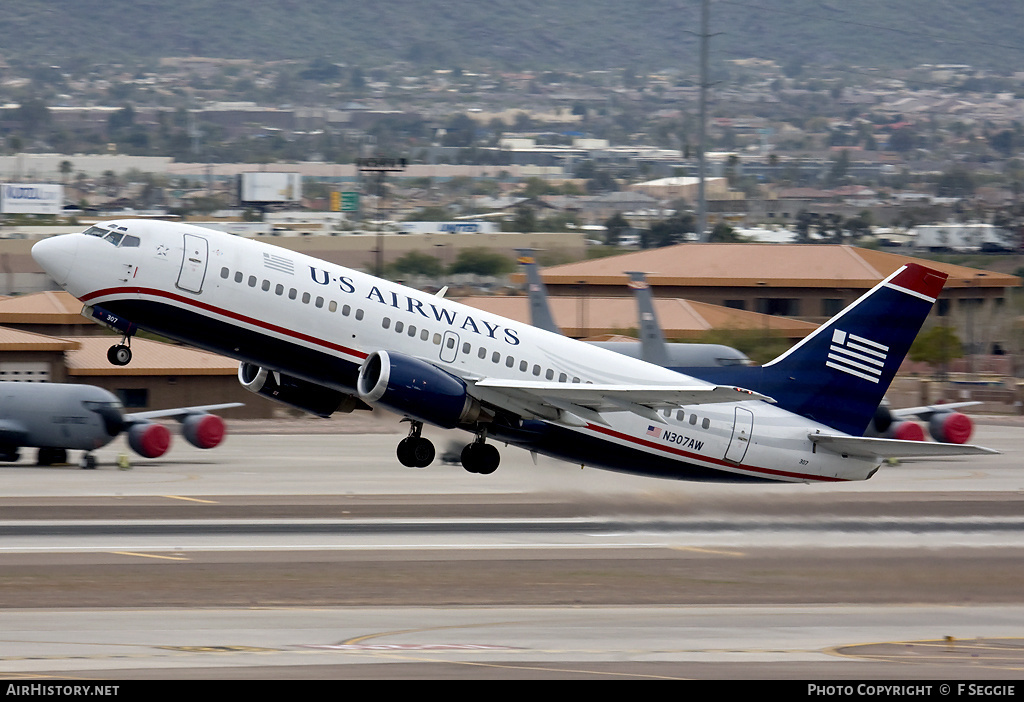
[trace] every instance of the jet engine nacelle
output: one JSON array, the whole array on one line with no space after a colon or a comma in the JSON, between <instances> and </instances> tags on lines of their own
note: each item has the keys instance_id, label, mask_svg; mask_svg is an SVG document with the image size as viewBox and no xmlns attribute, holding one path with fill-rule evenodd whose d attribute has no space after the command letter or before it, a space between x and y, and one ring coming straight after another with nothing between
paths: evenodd
<instances>
[{"instance_id":1,"label":"jet engine nacelle","mask_svg":"<svg viewBox=\"0 0 1024 702\"><path fill-rule=\"evenodd\" d=\"M367 409L357 398L339 391L273 371L243 361L239 366L238 377L241 384L245 389L281 403L325 418L337 411L350 412L356 409Z\"/></svg>"},{"instance_id":2,"label":"jet engine nacelle","mask_svg":"<svg viewBox=\"0 0 1024 702\"><path fill-rule=\"evenodd\" d=\"M924 430L920 424L914 421L898 420L892 422L888 429L883 435L889 438L910 441L924 441L925 437Z\"/></svg>"},{"instance_id":3,"label":"jet engine nacelle","mask_svg":"<svg viewBox=\"0 0 1024 702\"><path fill-rule=\"evenodd\" d=\"M226 426L222 418L216 415L205 413L196 413L186 416L182 422L182 434L189 443L197 448L208 449L218 446L222 441L226 433Z\"/></svg>"},{"instance_id":4,"label":"jet engine nacelle","mask_svg":"<svg viewBox=\"0 0 1024 702\"><path fill-rule=\"evenodd\" d=\"M169 448L171 441L170 431L161 424L149 422L133 424L127 431L127 439L130 447L141 456L148 458L156 458L164 454Z\"/></svg>"},{"instance_id":5,"label":"jet engine nacelle","mask_svg":"<svg viewBox=\"0 0 1024 702\"><path fill-rule=\"evenodd\" d=\"M397 413L446 428L475 423L484 414L479 402L469 395L464 381L430 363L397 352L375 351L369 355L360 369L357 381L357 390L361 399L369 403L383 406Z\"/></svg>"},{"instance_id":6,"label":"jet engine nacelle","mask_svg":"<svg viewBox=\"0 0 1024 702\"><path fill-rule=\"evenodd\" d=\"M973 422L969 417L959 412L950 411L933 414L928 423L929 432L934 440L938 442L957 444L965 444L970 438L973 432Z\"/></svg>"}]
</instances>

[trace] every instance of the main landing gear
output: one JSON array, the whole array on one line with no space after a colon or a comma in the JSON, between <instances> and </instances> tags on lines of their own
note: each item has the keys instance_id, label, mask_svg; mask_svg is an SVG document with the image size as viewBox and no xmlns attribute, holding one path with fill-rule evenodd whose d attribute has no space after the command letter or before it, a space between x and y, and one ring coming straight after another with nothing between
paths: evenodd
<instances>
[{"instance_id":1,"label":"main landing gear","mask_svg":"<svg viewBox=\"0 0 1024 702\"><path fill-rule=\"evenodd\" d=\"M423 423L412 420L409 435L398 444L397 455L400 462L407 467L426 467L434 460L435 452L433 444L427 439L421 436Z\"/></svg>"},{"instance_id":2,"label":"main landing gear","mask_svg":"<svg viewBox=\"0 0 1024 702\"><path fill-rule=\"evenodd\" d=\"M411 426L409 435L398 444L397 451L398 460L405 466L422 468L427 466L435 459L435 448L429 440L421 436L423 422L410 420ZM468 472L480 474L491 474L496 470L500 462L500 454L494 446L485 443L486 432L481 431L473 442L463 448L460 456L462 465Z\"/></svg>"}]
</instances>

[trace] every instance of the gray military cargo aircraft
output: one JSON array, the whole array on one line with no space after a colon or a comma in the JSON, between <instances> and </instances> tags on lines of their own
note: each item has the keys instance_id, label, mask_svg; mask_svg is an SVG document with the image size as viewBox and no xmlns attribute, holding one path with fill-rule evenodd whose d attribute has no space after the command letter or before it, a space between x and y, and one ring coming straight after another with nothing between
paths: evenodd
<instances>
[{"instance_id":1,"label":"gray military cargo aircraft","mask_svg":"<svg viewBox=\"0 0 1024 702\"><path fill-rule=\"evenodd\" d=\"M124 431L131 449L146 458L155 458L164 454L170 446L170 432L165 426L151 420L164 417L175 417L182 425L182 434L189 443L200 448L212 448L220 444L225 434L224 420L209 412L238 406L242 403L229 403L124 414L120 402L115 395L101 388L82 384L0 382L0 461L17 461L22 447L38 447L37 464L44 465L66 463L68 449L85 451L79 464L83 468L96 468L96 459L91 452L106 445Z\"/></svg>"}]
</instances>

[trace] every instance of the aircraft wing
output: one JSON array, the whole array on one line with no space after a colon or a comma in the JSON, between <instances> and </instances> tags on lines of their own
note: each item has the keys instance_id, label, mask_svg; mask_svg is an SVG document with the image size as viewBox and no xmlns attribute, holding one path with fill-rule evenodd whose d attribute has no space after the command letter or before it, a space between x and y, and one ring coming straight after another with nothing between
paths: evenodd
<instances>
[{"instance_id":1,"label":"aircraft wing","mask_svg":"<svg viewBox=\"0 0 1024 702\"><path fill-rule=\"evenodd\" d=\"M535 414L541 417L551 416L551 407L591 421L604 422L599 413L629 411L658 422L665 421L655 413L659 409L676 409L684 406L757 400L775 403L772 398L746 389L721 385L637 385L558 383L542 381L514 381L498 379L483 379L475 382L473 387L487 391L496 391L518 400L528 409L532 407Z\"/></svg>"},{"instance_id":2,"label":"aircraft wing","mask_svg":"<svg viewBox=\"0 0 1024 702\"><path fill-rule=\"evenodd\" d=\"M886 458L930 457L943 456L989 454L999 454L999 451L975 445L914 441L869 437L857 437L841 434L836 435L828 434L811 433L807 436L817 447L840 454L881 459Z\"/></svg>"},{"instance_id":3,"label":"aircraft wing","mask_svg":"<svg viewBox=\"0 0 1024 702\"><path fill-rule=\"evenodd\" d=\"M158 410L128 414L124 415L124 419L127 424L161 418L177 418L193 414L199 414L219 410L243 406L243 403L227 403Z\"/></svg>"},{"instance_id":4,"label":"aircraft wing","mask_svg":"<svg viewBox=\"0 0 1024 702\"><path fill-rule=\"evenodd\" d=\"M915 416L925 420L929 419L933 414L946 412L970 406L982 404L980 401L966 401L961 402L914 407L910 408L890 409L891 416L895 418L903 418Z\"/></svg>"}]
</instances>

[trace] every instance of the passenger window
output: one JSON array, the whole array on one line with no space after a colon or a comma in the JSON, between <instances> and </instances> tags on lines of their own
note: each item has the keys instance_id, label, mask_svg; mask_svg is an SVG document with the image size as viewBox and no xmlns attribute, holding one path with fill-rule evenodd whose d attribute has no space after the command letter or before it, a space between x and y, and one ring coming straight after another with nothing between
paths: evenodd
<instances>
[{"instance_id":1,"label":"passenger window","mask_svg":"<svg viewBox=\"0 0 1024 702\"><path fill-rule=\"evenodd\" d=\"M329 311L333 313L337 311L337 302L333 300L330 302L328 307Z\"/></svg>"},{"instance_id":2,"label":"passenger window","mask_svg":"<svg viewBox=\"0 0 1024 702\"><path fill-rule=\"evenodd\" d=\"M676 414L676 419L681 422L684 420L685 416L685 412L682 410L678 410Z\"/></svg>"},{"instance_id":3,"label":"passenger window","mask_svg":"<svg viewBox=\"0 0 1024 702\"><path fill-rule=\"evenodd\" d=\"M342 312L343 316L349 316L349 315L351 311L351 307L347 304L342 307Z\"/></svg>"},{"instance_id":4,"label":"passenger window","mask_svg":"<svg viewBox=\"0 0 1024 702\"><path fill-rule=\"evenodd\" d=\"M482 359L486 359L487 351L485 347L480 347L478 351L478 358Z\"/></svg>"},{"instance_id":5,"label":"passenger window","mask_svg":"<svg viewBox=\"0 0 1024 702\"><path fill-rule=\"evenodd\" d=\"M288 298L291 300L295 300L297 296L297 290L294 288L290 288L288 294Z\"/></svg>"},{"instance_id":6,"label":"passenger window","mask_svg":"<svg viewBox=\"0 0 1024 702\"><path fill-rule=\"evenodd\" d=\"M449 350L454 348L456 343L454 338L450 337L447 339L446 346Z\"/></svg>"},{"instance_id":7,"label":"passenger window","mask_svg":"<svg viewBox=\"0 0 1024 702\"><path fill-rule=\"evenodd\" d=\"M382 319L382 327L385 329L389 329L390 327L391 322L390 318L386 317Z\"/></svg>"},{"instance_id":8,"label":"passenger window","mask_svg":"<svg viewBox=\"0 0 1024 702\"><path fill-rule=\"evenodd\" d=\"M355 315L354 316L356 320L362 320L364 316L364 311L361 309L356 309Z\"/></svg>"},{"instance_id":9,"label":"passenger window","mask_svg":"<svg viewBox=\"0 0 1024 702\"><path fill-rule=\"evenodd\" d=\"M501 356L500 352L495 351L492 355L492 359L491 359L493 363L499 363L500 361Z\"/></svg>"},{"instance_id":10,"label":"passenger window","mask_svg":"<svg viewBox=\"0 0 1024 702\"><path fill-rule=\"evenodd\" d=\"M396 321L395 326L395 331L400 334L403 330L405 325L402 321Z\"/></svg>"},{"instance_id":11,"label":"passenger window","mask_svg":"<svg viewBox=\"0 0 1024 702\"><path fill-rule=\"evenodd\" d=\"M222 279L228 279L230 275L230 270L226 267L222 267L220 274Z\"/></svg>"},{"instance_id":12,"label":"passenger window","mask_svg":"<svg viewBox=\"0 0 1024 702\"><path fill-rule=\"evenodd\" d=\"M689 420L690 424L695 426L697 421L697 418L695 414L691 414Z\"/></svg>"},{"instance_id":13,"label":"passenger window","mask_svg":"<svg viewBox=\"0 0 1024 702\"><path fill-rule=\"evenodd\" d=\"M560 373L559 376L558 382L565 382L568 378L567 374L563 373Z\"/></svg>"},{"instance_id":14,"label":"passenger window","mask_svg":"<svg viewBox=\"0 0 1024 702\"><path fill-rule=\"evenodd\" d=\"M523 360L521 362L520 360L519 370L522 372L528 371L527 370L529 366L528 362L524 360Z\"/></svg>"},{"instance_id":15,"label":"passenger window","mask_svg":"<svg viewBox=\"0 0 1024 702\"><path fill-rule=\"evenodd\" d=\"M471 344L467 342L466 341L463 345L462 352L464 354L469 354L471 351Z\"/></svg>"},{"instance_id":16,"label":"passenger window","mask_svg":"<svg viewBox=\"0 0 1024 702\"><path fill-rule=\"evenodd\" d=\"M422 329L420 335L420 339L424 341L427 341L429 337L429 330L425 329Z\"/></svg>"},{"instance_id":17,"label":"passenger window","mask_svg":"<svg viewBox=\"0 0 1024 702\"><path fill-rule=\"evenodd\" d=\"M534 365L533 370L533 375L539 377L541 373L541 367L538 365Z\"/></svg>"},{"instance_id":18,"label":"passenger window","mask_svg":"<svg viewBox=\"0 0 1024 702\"><path fill-rule=\"evenodd\" d=\"M284 291L284 286L281 284L277 284L275 288L275 294L279 296L283 295Z\"/></svg>"},{"instance_id":19,"label":"passenger window","mask_svg":"<svg viewBox=\"0 0 1024 702\"><path fill-rule=\"evenodd\" d=\"M264 279L261 285L261 289L264 291L269 291L270 289L271 284L269 280Z\"/></svg>"},{"instance_id":20,"label":"passenger window","mask_svg":"<svg viewBox=\"0 0 1024 702\"><path fill-rule=\"evenodd\" d=\"M320 296L318 296L315 300L315 307L320 308L322 308L324 304L324 298Z\"/></svg>"},{"instance_id":21,"label":"passenger window","mask_svg":"<svg viewBox=\"0 0 1024 702\"><path fill-rule=\"evenodd\" d=\"M710 425L710 422L708 418L704 418L702 421L702 428L704 429L708 429Z\"/></svg>"},{"instance_id":22,"label":"passenger window","mask_svg":"<svg viewBox=\"0 0 1024 702\"><path fill-rule=\"evenodd\" d=\"M432 343L435 345L440 345L441 343L441 335L437 333L434 333L432 339Z\"/></svg>"},{"instance_id":23,"label":"passenger window","mask_svg":"<svg viewBox=\"0 0 1024 702\"><path fill-rule=\"evenodd\" d=\"M547 369L545 373L545 378L550 381L554 378L554 371L551 369Z\"/></svg>"},{"instance_id":24,"label":"passenger window","mask_svg":"<svg viewBox=\"0 0 1024 702\"><path fill-rule=\"evenodd\" d=\"M249 276L248 281L248 286L251 287L255 287L257 283L257 278L254 276Z\"/></svg>"},{"instance_id":25,"label":"passenger window","mask_svg":"<svg viewBox=\"0 0 1024 702\"><path fill-rule=\"evenodd\" d=\"M238 271L237 270L234 277L234 281L237 283L241 283L243 280L243 276L242 272Z\"/></svg>"},{"instance_id":26,"label":"passenger window","mask_svg":"<svg viewBox=\"0 0 1024 702\"><path fill-rule=\"evenodd\" d=\"M415 337L416 335L417 328L413 325L409 325L407 333L409 337Z\"/></svg>"},{"instance_id":27,"label":"passenger window","mask_svg":"<svg viewBox=\"0 0 1024 702\"><path fill-rule=\"evenodd\" d=\"M515 365L515 360L512 356L508 356L505 363L506 367L511 368Z\"/></svg>"}]
</instances>

